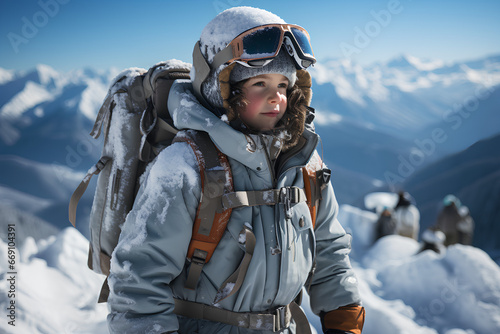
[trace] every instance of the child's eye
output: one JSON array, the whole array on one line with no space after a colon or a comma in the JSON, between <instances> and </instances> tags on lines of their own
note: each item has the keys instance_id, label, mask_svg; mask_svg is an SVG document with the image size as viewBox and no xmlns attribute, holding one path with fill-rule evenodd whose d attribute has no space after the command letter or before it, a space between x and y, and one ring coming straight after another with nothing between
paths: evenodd
<instances>
[{"instance_id":1,"label":"child's eye","mask_svg":"<svg viewBox=\"0 0 500 334\"><path fill-rule=\"evenodd\" d=\"M252 85L255 86L261 87L265 86L265 83L262 81L258 82L257 82Z\"/></svg>"},{"instance_id":2,"label":"child's eye","mask_svg":"<svg viewBox=\"0 0 500 334\"><path fill-rule=\"evenodd\" d=\"M288 88L288 84L286 83L282 83L277 87L282 88L286 88L284 89Z\"/></svg>"}]
</instances>

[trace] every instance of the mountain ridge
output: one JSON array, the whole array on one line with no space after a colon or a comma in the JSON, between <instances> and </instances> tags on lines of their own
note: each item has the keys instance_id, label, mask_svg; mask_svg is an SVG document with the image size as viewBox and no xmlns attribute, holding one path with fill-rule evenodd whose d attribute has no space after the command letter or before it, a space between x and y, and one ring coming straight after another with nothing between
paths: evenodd
<instances>
[{"instance_id":1,"label":"mountain ridge","mask_svg":"<svg viewBox=\"0 0 500 334\"><path fill-rule=\"evenodd\" d=\"M410 55L401 55L389 61L364 66L346 59L318 62L311 72L314 92L312 106L317 109L316 128L322 137L326 163L334 169L332 178L338 185L338 198L341 203L353 203L371 189L387 182L386 172L397 172L399 164L421 155L425 157L422 163L413 167L417 171L450 154L456 153L495 132L496 107L500 96L500 54L459 63L446 64L436 60L421 59ZM97 161L101 153L101 142L93 140L88 134L111 81L119 73L117 69L99 71L88 67L62 73L44 64L27 71L15 71L0 68L0 156L16 156L33 162L31 171L37 174L37 162L64 170L69 169L83 174ZM51 203L40 213L44 219L57 221L58 226L66 223L62 213L55 216L49 211L65 211L63 199L69 190L65 188L65 192L53 198ZM434 143L432 154L427 154L419 143L428 143L435 128L443 128L448 136L446 143ZM451 113L451 117L462 117L462 125L458 131L449 130L449 125L455 125L457 121L443 125L443 117ZM6 181L1 191L5 194L10 189L22 186ZM24 194L41 196L39 182L33 194L26 188L22 188ZM85 198L78 210L88 211L91 201ZM38 100L26 90L38 89ZM461 116L465 111L474 115L466 119ZM397 66L402 66L410 70L401 71ZM45 177L55 178L52 172ZM14 168L11 162L4 166ZM21 199L22 195L18 194L14 197ZM28 166L24 173L30 173ZM25 199L24 208L29 199Z\"/></svg>"}]
</instances>

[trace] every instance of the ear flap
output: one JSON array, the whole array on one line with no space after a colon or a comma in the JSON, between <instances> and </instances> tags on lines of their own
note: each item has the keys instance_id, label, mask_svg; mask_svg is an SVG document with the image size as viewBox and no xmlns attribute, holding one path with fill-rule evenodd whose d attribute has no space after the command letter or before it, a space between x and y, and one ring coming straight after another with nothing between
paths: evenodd
<instances>
[{"instance_id":1,"label":"ear flap","mask_svg":"<svg viewBox=\"0 0 500 334\"><path fill-rule=\"evenodd\" d=\"M307 71L303 69L296 71L297 79L296 84L302 91L305 97L307 106L309 106L311 102L312 98L312 88L311 90L312 83L312 79L308 71Z\"/></svg>"},{"instance_id":2,"label":"ear flap","mask_svg":"<svg viewBox=\"0 0 500 334\"><path fill-rule=\"evenodd\" d=\"M228 100L230 97L231 92L230 91L230 80L229 82L230 74L231 72L236 63L233 63L222 70L219 75L219 79L220 93L222 98L223 104L224 109L228 110L229 108Z\"/></svg>"}]
</instances>

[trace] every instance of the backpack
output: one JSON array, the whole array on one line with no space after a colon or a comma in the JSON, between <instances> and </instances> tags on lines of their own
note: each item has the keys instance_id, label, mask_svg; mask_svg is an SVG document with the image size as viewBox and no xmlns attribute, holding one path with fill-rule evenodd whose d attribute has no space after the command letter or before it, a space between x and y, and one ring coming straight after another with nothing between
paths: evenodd
<instances>
[{"instance_id":1,"label":"backpack","mask_svg":"<svg viewBox=\"0 0 500 334\"><path fill-rule=\"evenodd\" d=\"M122 224L132 207L140 185L140 177L161 150L175 142L184 141L192 147L199 166L202 192L194 223L192 238L188 249L187 260L191 262L185 288L195 289L204 264L208 262L224 233L233 208L252 205L266 205L286 202L288 205L306 200L315 224L316 209L321 196L321 191L329 181L330 173L323 165L317 153L303 171L305 189L293 188L267 190L264 197L260 191L234 192L230 167L227 157L216 148L207 133L192 130L180 131L175 128L167 107L168 96L173 82L179 79L189 79L191 65L177 60L171 60L157 64L149 69L131 68L122 72L115 78L97 115L91 134L96 139L104 133L104 146L100 160L88 172L71 197L69 208L69 220L75 227L77 205L93 175L98 175L97 185L90 215L90 241L88 267L99 274L109 275L111 255L118 242ZM245 230L246 253L239 268L230 276L221 289L230 284L234 287L227 297L236 292L243 281L248 265L253 254L254 234ZM106 278L98 302L106 302L109 292Z\"/></svg>"}]
</instances>

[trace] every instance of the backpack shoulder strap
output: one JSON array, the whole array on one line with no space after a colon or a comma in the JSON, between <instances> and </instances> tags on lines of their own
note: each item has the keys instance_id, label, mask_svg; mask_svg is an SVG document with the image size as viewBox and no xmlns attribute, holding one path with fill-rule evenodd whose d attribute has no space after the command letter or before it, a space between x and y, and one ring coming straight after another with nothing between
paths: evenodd
<instances>
[{"instance_id":1,"label":"backpack shoulder strap","mask_svg":"<svg viewBox=\"0 0 500 334\"><path fill-rule=\"evenodd\" d=\"M197 283L203 267L210 259L215 249L223 235L231 214L232 208L223 209L221 203L222 196L226 193L230 193L234 191L232 176L230 166L226 155L220 152L213 143L207 133L190 130L179 132L173 142L183 141L188 143L192 148L197 160L200 170L200 174L202 190L202 194L195 218L192 237L188 250L187 258L191 260L191 265L186 284L186 288L195 289Z\"/></svg>"},{"instance_id":2,"label":"backpack shoulder strap","mask_svg":"<svg viewBox=\"0 0 500 334\"><path fill-rule=\"evenodd\" d=\"M305 193L306 191L307 202L311 215L313 227L315 227L317 212L319 206L319 202L322 198L321 192L327 185L330 180L331 174L331 170L325 167L319 155L316 150L312 157L305 167L302 168L303 174Z\"/></svg>"},{"instance_id":3,"label":"backpack shoulder strap","mask_svg":"<svg viewBox=\"0 0 500 334\"><path fill-rule=\"evenodd\" d=\"M141 160L146 161L151 161L159 152L163 148L171 144L173 139L178 131L173 125L173 121L168 110L168 98L173 82L178 79L190 79L189 73L192 65L174 60L170 60L159 63L150 68L144 77L143 83L144 89L144 94L147 101L147 107L141 119L141 131L146 139L143 141L140 153Z\"/></svg>"}]
</instances>

